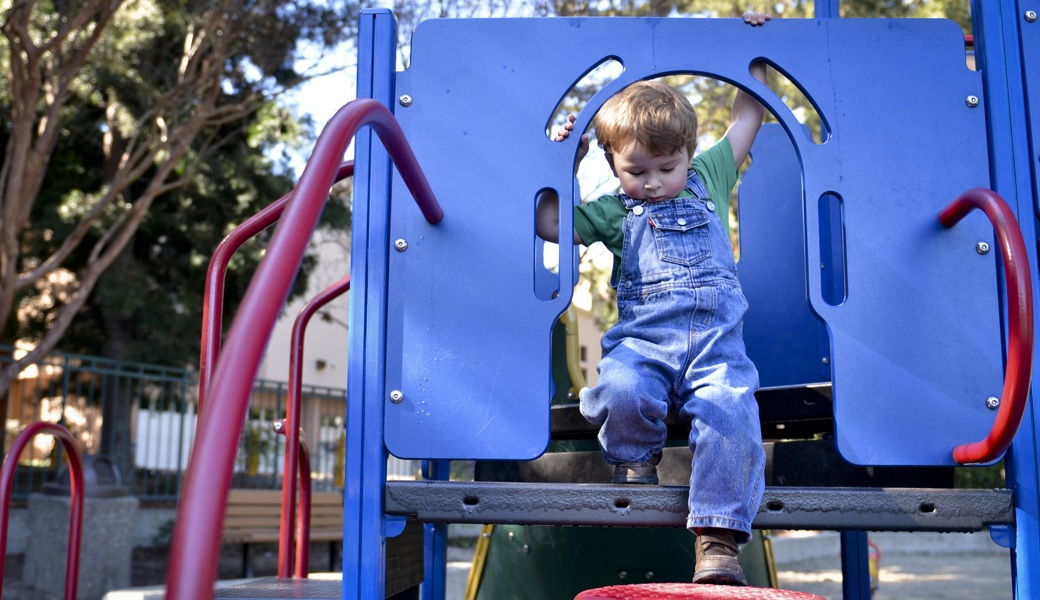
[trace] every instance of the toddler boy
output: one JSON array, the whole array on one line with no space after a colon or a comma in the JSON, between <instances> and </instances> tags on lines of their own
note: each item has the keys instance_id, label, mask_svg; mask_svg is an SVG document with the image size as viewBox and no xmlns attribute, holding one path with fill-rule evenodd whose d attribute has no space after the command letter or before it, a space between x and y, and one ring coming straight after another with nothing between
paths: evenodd
<instances>
[{"instance_id":1,"label":"toddler boy","mask_svg":"<svg viewBox=\"0 0 1040 600\"><path fill-rule=\"evenodd\" d=\"M728 230L728 198L761 124L765 108L745 91L738 90L732 109L731 123L723 139L694 158L698 119L688 99L676 90L652 80L631 84L604 103L592 123L611 169L620 182L622 194L604 196L574 209L574 244L604 243L615 255L611 284L617 289L618 321L603 337L598 384L580 391L581 413L600 428L598 439L606 461L614 466L613 483L658 484L657 470L667 435L665 418L673 401L692 425L688 443L693 454L687 527L697 535L695 583L748 585L737 558L739 544L748 541L764 488L764 458L755 392L759 384L757 369L747 357L742 336L742 319L747 307L739 282ZM558 241L558 197L550 191L538 199L537 234L548 241ZM751 25L761 25L772 17L748 11L742 18ZM765 65L758 62L750 68L754 78L764 82ZM556 139L565 140L573 128L573 116ZM588 137L583 135L579 159L588 151Z\"/></svg>"}]
</instances>

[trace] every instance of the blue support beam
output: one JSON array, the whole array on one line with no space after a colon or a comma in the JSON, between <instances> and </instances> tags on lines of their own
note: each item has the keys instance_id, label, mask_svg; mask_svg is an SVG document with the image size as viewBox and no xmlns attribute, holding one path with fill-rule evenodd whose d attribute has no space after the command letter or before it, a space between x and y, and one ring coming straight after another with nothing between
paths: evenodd
<instances>
[{"instance_id":1,"label":"blue support beam","mask_svg":"<svg viewBox=\"0 0 1040 600\"><path fill-rule=\"evenodd\" d=\"M1036 114L1030 115L1026 92L1027 84L1035 90L1038 84L1036 49L1038 45L1035 19L1030 21L1028 11L1040 8L1035 0L996 2L974 0L972 12L978 67L983 72L986 106L992 188L1006 199L1016 213L1025 240L1037 240L1036 212L1039 200L1036 188L1034 150L1037 140L1031 140L1029 125L1036 127ZM1040 461L1037 456L1037 409L1031 393L1023 422L1006 460L1008 484L1015 492L1015 517L1013 555L1014 598L1019 599L1035 598L1040 591L1040 490ZM1036 281L1037 266L1036 245L1027 244L1034 276L1034 298L1037 294ZM1026 52L1027 44L1034 50L1033 56ZM1034 72L1027 70L1030 61Z\"/></svg>"},{"instance_id":2,"label":"blue support beam","mask_svg":"<svg viewBox=\"0 0 1040 600\"><path fill-rule=\"evenodd\" d=\"M349 372L346 426L345 497L343 559L343 599L383 598L385 589L385 529L383 505L383 489L386 477L386 452L383 442L382 399L384 395L383 357L385 353L388 207L390 193L391 161L371 131L366 129L358 133L355 142L355 197L366 200L353 203L352 286L350 309ZM365 10L360 19L357 96L375 99L391 107L396 59L396 21L390 10Z\"/></svg>"},{"instance_id":3,"label":"blue support beam","mask_svg":"<svg viewBox=\"0 0 1040 600\"><path fill-rule=\"evenodd\" d=\"M867 531L842 531L840 534L842 574L842 598L848 600L869 600L871 596L867 536Z\"/></svg>"}]
</instances>

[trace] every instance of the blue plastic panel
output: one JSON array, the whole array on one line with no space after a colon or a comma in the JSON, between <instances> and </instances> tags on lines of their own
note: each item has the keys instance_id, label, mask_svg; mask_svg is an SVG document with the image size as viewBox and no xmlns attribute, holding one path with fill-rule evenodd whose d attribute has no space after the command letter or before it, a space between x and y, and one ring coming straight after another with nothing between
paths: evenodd
<instances>
[{"instance_id":1,"label":"blue plastic panel","mask_svg":"<svg viewBox=\"0 0 1040 600\"><path fill-rule=\"evenodd\" d=\"M795 386L829 381L829 346L823 324L810 309L807 298L802 203L802 180L800 164L792 142L779 124L769 122L762 127L751 150L752 163L740 180L738 189L740 245L739 274L749 307L744 319L744 336L748 355L758 368L761 387Z\"/></svg>"},{"instance_id":2,"label":"blue plastic panel","mask_svg":"<svg viewBox=\"0 0 1040 600\"><path fill-rule=\"evenodd\" d=\"M569 285L553 300L535 294L534 200L539 188L552 187L569 196L576 139L556 144L546 136L546 125L558 101L588 69L610 56L624 64L625 72L592 99L576 123L582 129L607 97L631 81L665 73L692 72L714 76L749 89L775 114L792 140L802 171L807 299L829 333L839 449L848 460L862 464L950 464L953 446L985 437L993 418L984 400L1001 392L1002 360L995 254L976 254L976 242L993 240L987 221L976 214L949 231L938 225L937 212L965 189L989 186L984 113L965 104L967 95L983 96L979 74L966 69L961 29L942 20L778 20L754 29L739 20L603 18L599 19L439 20L423 23L413 36L411 68L398 75L396 94L410 96L412 105L395 109L447 214L441 225L426 225L400 180L394 185L389 238L408 242L407 251L390 253L385 389L402 391L402 402L385 401L387 447L401 457L519 459L537 457L548 441L550 327L569 300ZM826 143L813 145L782 101L748 75L748 64L765 56L810 96L832 133ZM813 266L830 259L832 252L821 252L820 197L840 198L838 239L847 280L840 304L828 304ZM572 261L564 260L562 281L572 280ZM571 228L570 211L562 211L563 230Z\"/></svg>"}]
</instances>

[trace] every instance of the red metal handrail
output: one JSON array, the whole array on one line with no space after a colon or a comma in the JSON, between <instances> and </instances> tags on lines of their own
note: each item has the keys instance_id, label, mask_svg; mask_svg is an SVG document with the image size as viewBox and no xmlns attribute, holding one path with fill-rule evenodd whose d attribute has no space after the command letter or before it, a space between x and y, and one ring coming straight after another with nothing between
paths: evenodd
<instances>
[{"instance_id":1,"label":"red metal handrail","mask_svg":"<svg viewBox=\"0 0 1040 600\"><path fill-rule=\"evenodd\" d=\"M298 472L300 479L300 514L295 529L295 539L299 542L296 548L295 569L291 565L287 554L283 558L281 541L279 548L279 563L278 578L289 578L289 571L294 571L294 577L300 579L309 577L309 551L311 522L312 498L311 466L308 445L302 431L298 431L296 436L298 441ZM274 431L279 434L286 435L286 419L279 419L274 424ZM283 499L282 523L285 523L286 516ZM289 477L283 477L283 486L285 486L285 481Z\"/></svg>"},{"instance_id":2,"label":"red metal handrail","mask_svg":"<svg viewBox=\"0 0 1040 600\"><path fill-rule=\"evenodd\" d=\"M220 398L219 402L205 402L200 416L193 449L181 494L168 567L166 597L170 600L198 600L212 597L219 555L221 534L238 440L244 424L251 387L270 336L293 281L347 145L361 127L371 126L385 147L428 222L437 224L444 215L398 123L386 107L371 99L357 99L342 107L325 127L296 189L297 197L288 204L272 238L266 255L253 277L224 343L235 351L220 353L206 397Z\"/></svg>"},{"instance_id":3,"label":"red metal handrail","mask_svg":"<svg viewBox=\"0 0 1040 600\"><path fill-rule=\"evenodd\" d=\"M4 559L6 555L10 501L18 458L33 437L42 432L50 433L62 443L68 457L70 478L70 526L66 565L65 600L75 600L77 596L79 564L84 502L84 480L82 463L79 451L70 432L61 425L44 422L36 422L27 426L15 439L0 471L0 501L4 502L0 508L0 584L4 577ZM0 599L2 599L2 586L0 586Z\"/></svg>"},{"instance_id":4,"label":"red metal handrail","mask_svg":"<svg viewBox=\"0 0 1040 600\"><path fill-rule=\"evenodd\" d=\"M317 295L303 307L296 319L292 330L285 434L287 438L283 473L288 474L293 472L293 467L297 462L297 448L302 446L299 442L300 431L299 418L301 407L302 371L305 333L310 320L317 311L334 299L350 290L350 279L349 275ZM293 524L295 517L296 495L295 477L291 479L287 476L283 477L279 548L279 577L289 577L290 567L289 557L293 546ZM301 544L305 544L307 540L301 540Z\"/></svg>"},{"instance_id":5,"label":"red metal handrail","mask_svg":"<svg viewBox=\"0 0 1040 600\"><path fill-rule=\"evenodd\" d=\"M953 452L954 459L961 464L990 462L997 459L1007 450L1018 430L1023 416L1030 384L1033 353L1033 316L1030 271L1026 247L1013 212L1001 196L989 189L975 188L964 193L939 213L939 220L945 227L952 227L974 209L982 210L989 219L994 229L1001 252L1006 281L1008 341L1004 383L1001 400L993 427L985 439L956 446Z\"/></svg>"},{"instance_id":6,"label":"red metal handrail","mask_svg":"<svg viewBox=\"0 0 1040 600\"><path fill-rule=\"evenodd\" d=\"M212 256L208 267L204 295L201 348L198 391L198 412L201 413L205 396L209 386L212 371L220 351L224 286L224 278L232 256L243 244L277 221L295 194L295 189L242 223L223 239ZM350 160L340 164L333 182L338 182L353 175L354 161Z\"/></svg>"}]
</instances>

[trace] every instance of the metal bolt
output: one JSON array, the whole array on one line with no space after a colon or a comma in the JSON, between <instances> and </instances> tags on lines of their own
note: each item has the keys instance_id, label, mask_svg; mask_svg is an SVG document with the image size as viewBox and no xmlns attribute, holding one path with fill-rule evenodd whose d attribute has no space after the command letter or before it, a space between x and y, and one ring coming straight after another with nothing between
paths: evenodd
<instances>
[{"instance_id":1,"label":"metal bolt","mask_svg":"<svg viewBox=\"0 0 1040 600\"><path fill-rule=\"evenodd\" d=\"M990 250L990 245L986 242L979 241L976 246L976 250L978 254L983 255L987 254Z\"/></svg>"},{"instance_id":2,"label":"metal bolt","mask_svg":"<svg viewBox=\"0 0 1040 600\"><path fill-rule=\"evenodd\" d=\"M512 540L514 537L514 532L510 531L509 533L508 531L508 539Z\"/></svg>"},{"instance_id":3,"label":"metal bolt","mask_svg":"<svg viewBox=\"0 0 1040 600\"><path fill-rule=\"evenodd\" d=\"M522 547L522 552L526 554L529 553L530 553L530 547L528 544L524 544Z\"/></svg>"},{"instance_id":4,"label":"metal bolt","mask_svg":"<svg viewBox=\"0 0 1040 600\"><path fill-rule=\"evenodd\" d=\"M979 105L980 101L978 97L974 95L967 96L965 101L968 107L973 108L977 107Z\"/></svg>"},{"instance_id":5,"label":"metal bolt","mask_svg":"<svg viewBox=\"0 0 1040 600\"><path fill-rule=\"evenodd\" d=\"M408 107L412 105L413 99L409 94L404 94L400 96L399 101L400 105L404 107Z\"/></svg>"},{"instance_id":6,"label":"metal bolt","mask_svg":"<svg viewBox=\"0 0 1040 600\"><path fill-rule=\"evenodd\" d=\"M278 419L273 422L272 427L274 432L279 434L283 433L286 427L284 419Z\"/></svg>"},{"instance_id":7,"label":"metal bolt","mask_svg":"<svg viewBox=\"0 0 1040 600\"><path fill-rule=\"evenodd\" d=\"M822 364L824 365L828 365L829 363L829 358L827 357L823 357L821 360Z\"/></svg>"},{"instance_id":8,"label":"metal bolt","mask_svg":"<svg viewBox=\"0 0 1040 600\"><path fill-rule=\"evenodd\" d=\"M399 390L394 390L390 392L390 399L392 403L398 404L402 402L404 398L403 393Z\"/></svg>"},{"instance_id":9,"label":"metal bolt","mask_svg":"<svg viewBox=\"0 0 1040 600\"><path fill-rule=\"evenodd\" d=\"M1029 10L1025 12L1025 18L1027 22L1032 23L1037 21L1038 17L1037 11Z\"/></svg>"},{"instance_id":10,"label":"metal bolt","mask_svg":"<svg viewBox=\"0 0 1040 600\"><path fill-rule=\"evenodd\" d=\"M647 580L651 580L654 578L655 574L653 571L647 571L645 577Z\"/></svg>"},{"instance_id":11,"label":"metal bolt","mask_svg":"<svg viewBox=\"0 0 1040 600\"><path fill-rule=\"evenodd\" d=\"M987 408L991 410L995 410L999 407L1000 403L1000 399L994 396L991 396L986 399L986 404Z\"/></svg>"},{"instance_id":12,"label":"metal bolt","mask_svg":"<svg viewBox=\"0 0 1040 600\"><path fill-rule=\"evenodd\" d=\"M403 239L397 239L394 243L395 249L400 252L404 252L408 247L408 242Z\"/></svg>"},{"instance_id":13,"label":"metal bolt","mask_svg":"<svg viewBox=\"0 0 1040 600\"><path fill-rule=\"evenodd\" d=\"M626 579L628 575L627 571L622 570L618 572L618 578L622 580Z\"/></svg>"}]
</instances>

